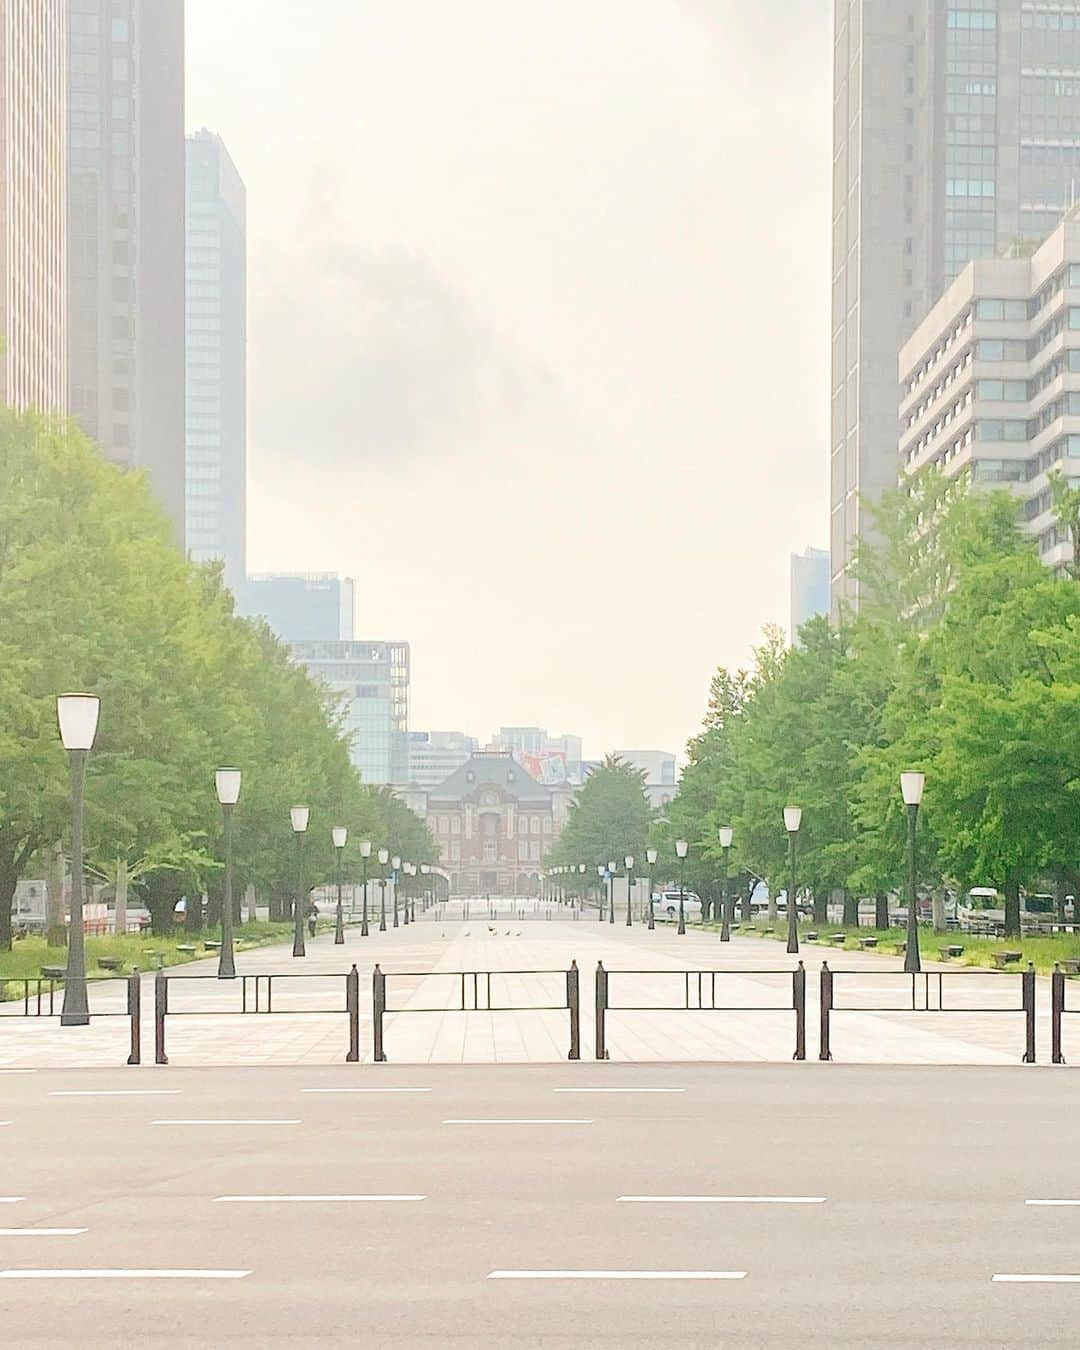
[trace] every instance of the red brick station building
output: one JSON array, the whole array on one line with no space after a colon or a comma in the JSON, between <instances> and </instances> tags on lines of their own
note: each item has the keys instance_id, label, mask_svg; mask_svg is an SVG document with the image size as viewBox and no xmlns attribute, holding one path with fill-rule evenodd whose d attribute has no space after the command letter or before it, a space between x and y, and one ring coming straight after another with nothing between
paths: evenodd
<instances>
[{"instance_id":1,"label":"red brick station building","mask_svg":"<svg viewBox=\"0 0 1080 1350\"><path fill-rule=\"evenodd\" d=\"M452 895L531 895L539 893L543 863L566 820L574 789L568 786L547 787L534 779L508 752L482 751L474 754L437 787L427 790L409 789L399 792L413 810L425 820L440 849L440 864L449 878Z\"/></svg>"}]
</instances>

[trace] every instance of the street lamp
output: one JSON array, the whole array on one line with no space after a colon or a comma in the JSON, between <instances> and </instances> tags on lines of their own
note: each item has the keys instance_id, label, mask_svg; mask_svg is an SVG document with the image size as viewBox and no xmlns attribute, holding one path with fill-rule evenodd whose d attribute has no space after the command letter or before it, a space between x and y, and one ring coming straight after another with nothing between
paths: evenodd
<instances>
[{"instance_id":1,"label":"street lamp","mask_svg":"<svg viewBox=\"0 0 1080 1350\"><path fill-rule=\"evenodd\" d=\"M632 926L632 921L631 911L632 905L633 870L635 860L633 855L627 854L624 859L627 875L628 892L627 899L626 926Z\"/></svg>"},{"instance_id":2,"label":"street lamp","mask_svg":"<svg viewBox=\"0 0 1080 1350\"><path fill-rule=\"evenodd\" d=\"M304 901L306 893L304 882L303 851L304 838L308 827L310 810L307 806L298 805L290 809L291 825L296 839L297 867L297 895L294 907L294 936L293 957L302 957L306 956L304 932Z\"/></svg>"},{"instance_id":3,"label":"street lamp","mask_svg":"<svg viewBox=\"0 0 1080 1350\"><path fill-rule=\"evenodd\" d=\"M722 918L720 941L730 941L730 930L731 908L728 891L729 858L733 837L733 828L729 826L721 826L718 830L718 837L722 850L722 877L721 896Z\"/></svg>"},{"instance_id":4,"label":"street lamp","mask_svg":"<svg viewBox=\"0 0 1080 1350\"><path fill-rule=\"evenodd\" d=\"M603 922L605 915L605 910L606 888L604 883L605 879L605 868L603 864L597 864L597 872L599 880L600 901L599 902L599 921Z\"/></svg>"},{"instance_id":5,"label":"street lamp","mask_svg":"<svg viewBox=\"0 0 1080 1350\"><path fill-rule=\"evenodd\" d=\"M658 857L658 849L649 846L646 850L646 860L649 868L648 889L648 930L654 930L655 924L653 893L653 870Z\"/></svg>"},{"instance_id":6,"label":"street lamp","mask_svg":"<svg viewBox=\"0 0 1080 1350\"><path fill-rule=\"evenodd\" d=\"M610 860L608 864L609 892L609 923L614 924L614 912L615 908L614 899L614 891L615 875L617 868L617 864L615 860Z\"/></svg>"},{"instance_id":7,"label":"street lamp","mask_svg":"<svg viewBox=\"0 0 1080 1350\"><path fill-rule=\"evenodd\" d=\"M788 931L786 952L796 954L799 950L797 910L795 895L796 887L796 846L797 836L801 825L802 809L797 806L788 806L783 809L784 824L788 834L789 876L787 909L788 913Z\"/></svg>"},{"instance_id":8,"label":"street lamp","mask_svg":"<svg viewBox=\"0 0 1080 1350\"><path fill-rule=\"evenodd\" d=\"M904 970L909 973L919 973L921 968L917 914L916 873L916 824L925 784L925 775L918 771L903 771L900 776L902 796L907 809L907 857L908 891L907 935Z\"/></svg>"},{"instance_id":9,"label":"street lamp","mask_svg":"<svg viewBox=\"0 0 1080 1350\"><path fill-rule=\"evenodd\" d=\"M677 933L683 936L686 932L685 915L685 887L684 883L685 869L685 861L688 850L688 844L686 840L678 839L675 844L676 854L680 861L679 875L680 881L679 915Z\"/></svg>"},{"instance_id":10,"label":"street lamp","mask_svg":"<svg viewBox=\"0 0 1080 1350\"><path fill-rule=\"evenodd\" d=\"M393 874L393 927L399 927L398 898L398 890L399 874L401 866L401 859L399 855L394 855L391 859L391 867Z\"/></svg>"},{"instance_id":11,"label":"street lamp","mask_svg":"<svg viewBox=\"0 0 1080 1350\"><path fill-rule=\"evenodd\" d=\"M342 902L342 875L343 853L348 837L348 829L343 826L332 827L332 840L337 853L335 932L335 945L344 945L344 924Z\"/></svg>"},{"instance_id":12,"label":"street lamp","mask_svg":"<svg viewBox=\"0 0 1080 1350\"><path fill-rule=\"evenodd\" d=\"M57 697L57 711L61 741L69 754L72 802L71 898L67 964L61 1025L87 1025L90 1020L87 994L83 910L83 853L84 797L86 760L95 738L100 706L98 696L70 692Z\"/></svg>"},{"instance_id":13,"label":"street lamp","mask_svg":"<svg viewBox=\"0 0 1080 1350\"><path fill-rule=\"evenodd\" d=\"M377 856L381 868L380 885L380 916L379 931L383 932L387 929L386 918L386 866L389 860L389 851L385 848L380 848Z\"/></svg>"},{"instance_id":14,"label":"street lamp","mask_svg":"<svg viewBox=\"0 0 1080 1350\"><path fill-rule=\"evenodd\" d=\"M233 852L232 811L239 799L242 776L241 770L237 768L221 768L216 771L215 782L217 797L222 809L225 859L224 889L221 917L221 945L219 955L218 979L235 978L235 968L233 938Z\"/></svg>"},{"instance_id":15,"label":"street lamp","mask_svg":"<svg viewBox=\"0 0 1080 1350\"><path fill-rule=\"evenodd\" d=\"M429 904L433 902L433 897L432 892L427 889L427 885L425 882L425 888L423 905L423 909L429 908ZM429 876L431 871L430 865L426 863L421 863L420 868L421 874L425 877Z\"/></svg>"},{"instance_id":16,"label":"street lamp","mask_svg":"<svg viewBox=\"0 0 1080 1350\"><path fill-rule=\"evenodd\" d=\"M372 843L368 840L363 840L360 845L360 851L362 862L362 914L361 937L369 936L368 913L368 864L372 850Z\"/></svg>"}]
</instances>

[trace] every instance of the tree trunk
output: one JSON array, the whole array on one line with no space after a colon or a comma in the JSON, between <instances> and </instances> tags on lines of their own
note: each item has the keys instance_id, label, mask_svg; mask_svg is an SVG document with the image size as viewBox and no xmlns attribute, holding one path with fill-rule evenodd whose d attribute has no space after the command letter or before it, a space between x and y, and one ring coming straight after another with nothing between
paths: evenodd
<instances>
[{"instance_id":1,"label":"tree trunk","mask_svg":"<svg viewBox=\"0 0 1080 1350\"><path fill-rule=\"evenodd\" d=\"M125 934L127 930L127 899L129 884L129 870L126 858L118 857L116 865L115 884L115 905L114 932L119 935Z\"/></svg>"},{"instance_id":2,"label":"tree trunk","mask_svg":"<svg viewBox=\"0 0 1080 1350\"><path fill-rule=\"evenodd\" d=\"M0 950L10 951L12 947L12 907L18 878L14 870L3 868L0 872Z\"/></svg>"},{"instance_id":3,"label":"tree trunk","mask_svg":"<svg viewBox=\"0 0 1080 1350\"><path fill-rule=\"evenodd\" d=\"M1055 880L1056 922L1061 925L1067 924L1066 911L1067 883L1063 873L1059 873Z\"/></svg>"},{"instance_id":4,"label":"tree trunk","mask_svg":"<svg viewBox=\"0 0 1080 1350\"><path fill-rule=\"evenodd\" d=\"M828 891L815 889L813 893L813 922L819 927L828 924Z\"/></svg>"},{"instance_id":5,"label":"tree trunk","mask_svg":"<svg viewBox=\"0 0 1080 1350\"><path fill-rule=\"evenodd\" d=\"M947 926L945 904L945 890L941 885L933 888L931 895L933 930L937 934L943 934L948 931Z\"/></svg>"},{"instance_id":6,"label":"tree trunk","mask_svg":"<svg viewBox=\"0 0 1080 1350\"><path fill-rule=\"evenodd\" d=\"M770 924L775 924L778 918L777 899L774 891L770 888L767 907L767 919Z\"/></svg>"},{"instance_id":7,"label":"tree trunk","mask_svg":"<svg viewBox=\"0 0 1080 1350\"><path fill-rule=\"evenodd\" d=\"M878 890L875 894L875 928L881 930L887 929L889 925L888 908L888 896L884 890Z\"/></svg>"},{"instance_id":8,"label":"tree trunk","mask_svg":"<svg viewBox=\"0 0 1080 1350\"><path fill-rule=\"evenodd\" d=\"M151 931L156 936L167 936L173 931L173 907L177 898L174 886L170 885L166 879L166 874L162 873L149 878L146 884L147 905L151 914Z\"/></svg>"},{"instance_id":9,"label":"tree trunk","mask_svg":"<svg viewBox=\"0 0 1080 1350\"><path fill-rule=\"evenodd\" d=\"M65 860L62 846L58 841L48 852L48 858L46 874L46 938L48 947L62 949L67 946L67 929L65 918L64 886L65 882Z\"/></svg>"},{"instance_id":10,"label":"tree trunk","mask_svg":"<svg viewBox=\"0 0 1080 1350\"><path fill-rule=\"evenodd\" d=\"M1019 937L1021 933L1019 883L1014 879L1010 878L1005 882L1004 933L1006 937Z\"/></svg>"},{"instance_id":11,"label":"tree trunk","mask_svg":"<svg viewBox=\"0 0 1080 1350\"><path fill-rule=\"evenodd\" d=\"M257 923L257 899L255 887L249 883L246 888L244 896L248 923Z\"/></svg>"},{"instance_id":12,"label":"tree trunk","mask_svg":"<svg viewBox=\"0 0 1080 1350\"><path fill-rule=\"evenodd\" d=\"M756 884L753 878L750 878L747 883L747 887L745 892L742 897L742 914L741 919L742 923L747 924L751 923L752 919L752 897Z\"/></svg>"},{"instance_id":13,"label":"tree trunk","mask_svg":"<svg viewBox=\"0 0 1080 1350\"><path fill-rule=\"evenodd\" d=\"M205 896L201 893L187 895L187 907L184 924L185 930L190 933L201 933L205 927L206 918L204 911Z\"/></svg>"},{"instance_id":14,"label":"tree trunk","mask_svg":"<svg viewBox=\"0 0 1080 1350\"><path fill-rule=\"evenodd\" d=\"M849 888L843 888L843 926L848 927L858 927L859 923L858 902L857 896L853 895Z\"/></svg>"}]
</instances>

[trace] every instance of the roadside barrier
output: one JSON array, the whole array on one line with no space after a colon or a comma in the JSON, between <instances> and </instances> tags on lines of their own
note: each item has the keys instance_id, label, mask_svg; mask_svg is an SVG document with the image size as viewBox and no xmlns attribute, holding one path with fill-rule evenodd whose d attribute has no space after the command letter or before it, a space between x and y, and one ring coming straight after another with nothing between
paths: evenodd
<instances>
[{"instance_id":1,"label":"roadside barrier","mask_svg":"<svg viewBox=\"0 0 1080 1350\"><path fill-rule=\"evenodd\" d=\"M104 1017L127 1017L130 1025L130 1049L126 1064L137 1065L141 1063L141 985L138 969L130 974L86 981L88 1003L92 1020ZM62 1012L64 981L62 977L4 977L0 979L6 997L0 1000L0 1021L30 1018L59 1018ZM124 984L126 991L126 1007L114 1010L93 1007L97 991L116 984ZM10 989L22 987L22 998L8 999L6 995Z\"/></svg>"},{"instance_id":2,"label":"roadside barrier","mask_svg":"<svg viewBox=\"0 0 1080 1350\"><path fill-rule=\"evenodd\" d=\"M240 975L231 980L220 980L216 974L198 975L169 974L160 969L155 976L155 1063L163 1065L169 1063L166 1052L166 1017L188 1016L271 1015L291 1016L334 1013L345 1013L349 1020L349 1048L345 1058L347 1062L359 1062L359 976L355 963L348 973L269 973ZM278 1007L273 1006L275 986L291 980L344 982L345 1005L311 1007L281 1006L283 991L279 990ZM169 987L173 984L190 984L210 981L218 993L228 993L240 987L241 1007L169 1008Z\"/></svg>"},{"instance_id":3,"label":"roadside barrier","mask_svg":"<svg viewBox=\"0 0 1080 1350\"><path fill-rule=\"evenodd\" d=\"M831 1019L835 1013L932 1013L951 1014L1022 1013L1025 1019L1025 1045L1022 1063L1034 1063L1036 1058L1036 988L1034 966L1022 971L996 971L977 968L919 972L861 969L832 970L823 962L821 972L820 995L820 1045L819 1058L823 1061L831 1060ZM910 1000L888 1003L853 1003L837 1004L835 982L861 977L876 982L900 982L902 991L906 981L910 987ZM1002 987L1013 988L1019 983L1020 1003L1003 1006L997 1003L989 1006L946 1000L946 991L964 987L958 981L984 978L1012 982Z\"/></svg>"},{"instance_id":4,"label":"roadside barrier","mask_svg":"<svg viewBox=\"0 0 1080 1350\"><path fill-rule=\"evenodd\" d=\"M740 1013L795 1012L795 1051L792 1058L798 1061L806 1059L806 976L803 961L792 970L706 970L676 971L608 970L598 961L596 973L596 1033L595 1037L596 1059L609 1059L606 1043L606 1020L610 1012L697 1011ZM720 977L722 997L725 981L732 977L750 979L778 975L791 979L791 1001L787 1003L751 1004L717 1004L717 977ZM647 977L654 981L661 976L673 976L683 980L683 1001L670 1003L624 1004L611 1002L610 983L612 977Z\"/></svg>"},{"instance_id":5,"label":"roadside barrier","mask_svg":"<svg viewBox=\"0 0 1080 1350\"><path fill-rule=\"evenodd\" d=\"M570 1027L569 1060L580 1060L580 1004L579 973L575 960L567 970L383 972L376 964L373 975L373 1018L374 1058L376 1062L386 1062L383 1019L384 1015L429 1012L568 1011ZM565 995L562 1003L523 1003L500 1000L496 986L496 999L492 1000L492 977L498 981L510 977L547 977L558 976L565 978ZM388 1002L388 984L390 980L419 979L429 981L448 978L455 981L456 997L453 1002L437 1006L391 1007Z\"/></svg>"},{"instance_id":6,"label":"roadside barrier","mask_svg":"<svg viewBox=\"0 0 1080 1350\"><path fill-rule=\"evenodd\" d=\"M1066 1063L1062 1050L1062 1016L1078 1013L1080 1009L1066 1007L1066 973L1080 974L1080 962L1066 962L1069 968L1068 972L1062 968L1062 964L1056 964L1051 977L1051 1025L1052 1063L1057 1064Z\"/></svg>"}]
</instances>

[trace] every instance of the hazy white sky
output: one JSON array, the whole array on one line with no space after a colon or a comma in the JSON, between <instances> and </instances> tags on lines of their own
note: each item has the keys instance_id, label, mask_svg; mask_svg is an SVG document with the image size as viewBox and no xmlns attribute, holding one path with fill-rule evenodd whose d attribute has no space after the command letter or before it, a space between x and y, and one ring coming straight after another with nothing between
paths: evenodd
<instances>
[{"instance_id":1,"label":"hazy white sky","mask_svg":"<svg viewBox=\"0 0 1080 1350\"><path fill-rule=\"evenodd\" d=\"M583 735L590 755L618 745L681 749L700 722L714 666L744 662L764 623L787 621L789 552L827 544L827 362L831 60L829 0L188 0L188 125L220 132L247 183L249 246L249 564L253 570L337 571L357 577L361 636L409 639L413 660L412 727L459 728L484 737L500 724L538 724Z\"/></svg>"}]
</instances>

